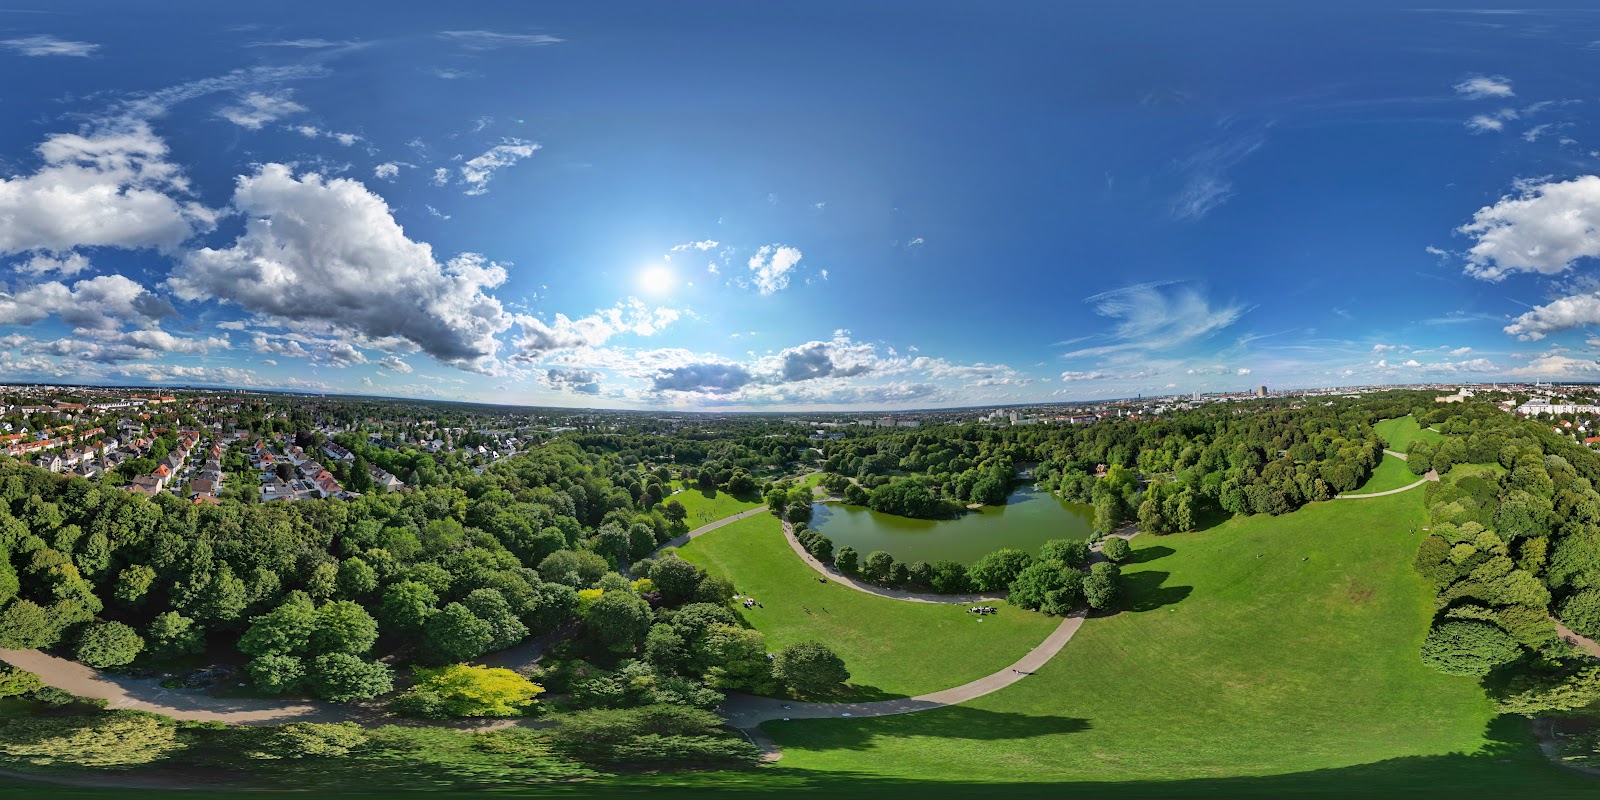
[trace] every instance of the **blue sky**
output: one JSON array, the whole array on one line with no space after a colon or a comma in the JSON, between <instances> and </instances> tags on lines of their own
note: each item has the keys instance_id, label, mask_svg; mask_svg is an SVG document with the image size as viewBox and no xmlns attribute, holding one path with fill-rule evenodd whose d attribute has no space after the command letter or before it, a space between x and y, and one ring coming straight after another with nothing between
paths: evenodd
<instances>
[{"instance_id":1,"label":"blue sky","mask_svg":"<svg viewBox=\"0 0 1600 800\"><path fill-rule=\"evenodd\" d=\"M557 405L693 408L912 408L1379 382L1595 379L1599 375L1600 249L1600 11L1578 7L1399 9L1354 4L1026 3L387 3L382 14L340 3L278 3L268 12L171 2L154 11L116 2L15 2L0 15L0 380L225 385Z\"/></svg>"}]
</instances>

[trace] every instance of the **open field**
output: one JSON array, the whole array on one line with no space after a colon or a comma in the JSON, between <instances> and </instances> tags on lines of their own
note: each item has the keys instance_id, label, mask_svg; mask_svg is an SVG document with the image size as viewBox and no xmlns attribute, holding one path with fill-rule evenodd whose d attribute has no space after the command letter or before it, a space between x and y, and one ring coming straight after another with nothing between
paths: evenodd
<instances>
[{"instance_id":1,"label":"open field","mask_svg":"<svg viewBox=\"0 0 1600 800\"><path fill-rule=\"evenodd\" d=\"M817 574L797 557L783 537L776 518L761 514L699 537L678 551L681 556L712 572L733 578L740 593L752 595L766 607L738 611L756 628L766 634L770 651L799 640L823 641L844 659L860 700L915 695L953 687L1004 668L1045 639L1058 624L1059 619L1002 605L999 613L981 618L967 613L964 606L907 602L869 595L833 582L819 583Z\"/></svg>"},{"instance_id":2,"label":"open field","mask_svg":"<svg viewBox=\"0 0 1600 800\"><path fill-rule=\"evenodd\" d=\"M1415 418L1408 416L1380 421L1373 425L1374 430L1384 439L1389 449L1404 453L1411 442L1418 439L1422 439L1436 443L1445 436L1431 429L1422 428Z\"/></svg>"},{"instance_id":3,"label":"open field","mask_svg":"<svg viewBox=\"0 0 1600 800\"><path fill-rule=\"evenodd\" d=\"M1345 494L1370 494L1404 487L1416 482L1420 477L1412 473L1404 460L1386 454L1367 482L1355 490Z\"/></svg>"},{"instance_id":4,"label":"open field","mask_svg":"<svg viewBox=\"0 0 1600 800\"><path fill-rule=\"evenodd\" d=\"M962 706L899 717L774 723L765 726L786 754L766 778L774 788L789 779L804 784L842 773L886 791L902 780L950 781L949 790L984 782L1033 784L1094 783L1117 795L1274 794L1303 789L1375 794L1459 786L1458 796L1486 796L1528 788L1558 794L1593 790L1593 785L1553 768L1537 754L1517 721L1498 721L1474 680L1443 676L1425 667L1415 655L1431 614L1430 593L1409 566L1418 539L1407 532L1422 516L1419 492L1356 503L1320 503L1287 516L1236 519L1199 534L1137 538L1124 613L1090 621L1060 655L1030 680Z\"/></svg>"},{"instance_id":5,"label":"open field","mask_svg":"<svg viewBox=\"0 0 1600 800\"><path fill-rule=\"evenodd\" d=\"M676 500L684 506L688 513L686 523L692 528L754 508L762 504L761 498L752 493L746 497L740 497L721 490L704 491L692 486L687 486L681 481L674 481L673 489L683 489L663 500Z\"/></svg>"}]
</instances>

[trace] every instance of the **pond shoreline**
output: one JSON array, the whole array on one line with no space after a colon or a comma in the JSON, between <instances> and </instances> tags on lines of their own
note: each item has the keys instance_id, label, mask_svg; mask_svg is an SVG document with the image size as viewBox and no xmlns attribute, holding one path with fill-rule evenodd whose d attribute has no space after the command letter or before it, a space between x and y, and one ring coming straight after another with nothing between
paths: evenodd
<instances>
[{"instance_id":1,"label":"pond shoreline","mask_svg":"<svg viewBox=\"0 0 1600 800\"><path fill-rule=\"evenodd\" d=\"M863 555L881 549L904 561L952 559L967 564L998 548L1009 547L1034 552L1044 541L1061 538L1091 540L1092 506L1064 502L1042 487L1029 482L1013 489L1003 504L984 505L945 519L925 519L899 516L844 503L837 498L824 498L813 504L813 520L809 527L832 540L836 549L848 545Z\"/></svg>"}]
</instances>

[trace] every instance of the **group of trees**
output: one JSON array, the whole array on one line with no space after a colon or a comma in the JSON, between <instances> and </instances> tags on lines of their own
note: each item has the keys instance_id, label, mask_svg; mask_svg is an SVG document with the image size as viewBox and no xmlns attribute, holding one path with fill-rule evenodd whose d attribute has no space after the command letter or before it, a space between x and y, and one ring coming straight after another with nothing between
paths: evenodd
<instances>
[{"instance_id":1,"label":"group of trees","mask_svg":"<svg viewBox=\"0 0 1600 800\"><path fill-rule=\"evenodd\" d=\"M1445 477L1428 488L1429 534L1420 544L1414 566L1437 589L1437 617L1422 646L1422 660L1446 674L1487 677L1502 711L1532 716L1572 712L1600 699L1600 673L1557 637L1551 614L1582 635L1600 637L1600 496L1593 484L1600 476L1600 457L1540 424L1503 414L1461 409L1450 416L1450 434L1435 444L1419 440L1407 449L1412 470L1438 469Z\"/></svg>"}]
</instances>

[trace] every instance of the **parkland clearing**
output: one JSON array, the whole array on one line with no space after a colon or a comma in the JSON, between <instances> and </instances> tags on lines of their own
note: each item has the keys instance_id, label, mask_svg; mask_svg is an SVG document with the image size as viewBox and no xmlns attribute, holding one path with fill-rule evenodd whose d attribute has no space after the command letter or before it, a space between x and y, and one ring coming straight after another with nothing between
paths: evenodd
<instances>
[{"instance_id":1,"label":"parkland clearing","mask_svg":"<svg viewBox=\"0 0 1600 800\"><path fill-rule=\"evenodd\" d=\"M572 424L548 411L259 395L198 395L79 421L82 430L129 428L127 468L65 477L36 462L0 461L0 660L0 764L9 788L45 798L147 793L293 795L408 789L526 795L706 795L804 791L830 796L1399 796L1426 792L1475 797L1592 795L1600 785L1600 647L1600 457L1583 443L1592 419L1514 414L1527 398L1507 392L1436 405L1433 391L1123 407L1074 424L1013 425L953 418L885 428L762 416L612 415ZM155 492L144 467L184 453ZM309 455L338 489L296 477ZM213 460L224 480L197 478Z\"/></svg>"}]
</instances>

